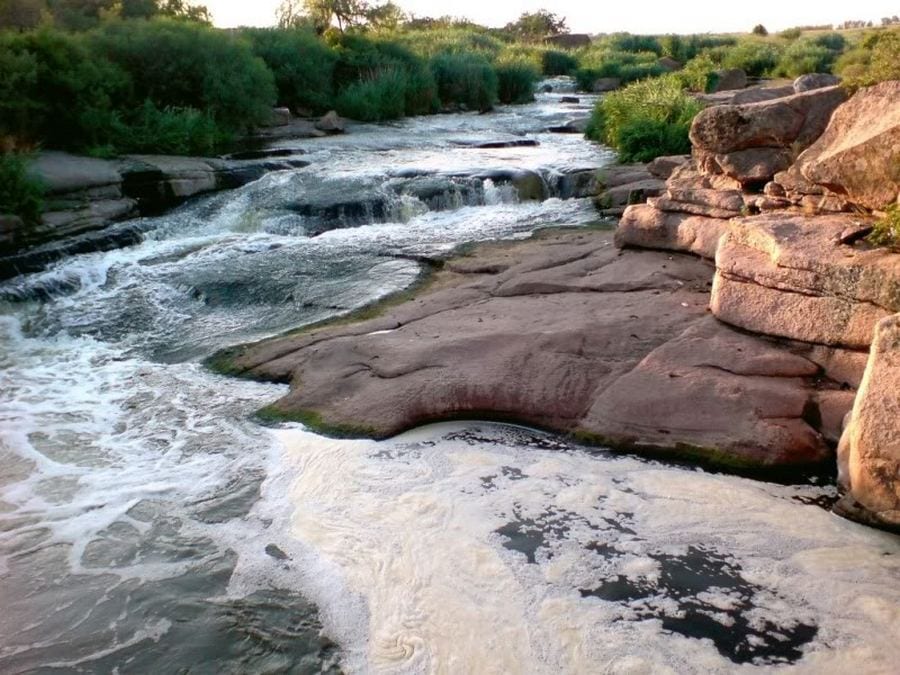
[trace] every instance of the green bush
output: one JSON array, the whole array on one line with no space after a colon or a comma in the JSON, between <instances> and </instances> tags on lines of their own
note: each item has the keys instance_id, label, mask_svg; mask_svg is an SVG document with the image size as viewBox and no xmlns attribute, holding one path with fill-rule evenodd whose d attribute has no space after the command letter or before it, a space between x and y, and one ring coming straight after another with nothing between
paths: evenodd
<instances>
[{"instance_id":1,"label":"green bush","mask_svg":"<svg viewBox=\"0 0 900 675\"><path fill-rule=\"evenodd\" d=\"M875 245L888 247L896 250L900 249L900 206L894 204L887 207L885 216L876 222L874 226L873 232L869 235L868 240Z\"/></svg>"},{"instance_id":2,"label":"green bush","mask_svg":"<svg viewBox=\"0 0 900 675\"><path fill-rule=\"evenodd\" d=\"M809 73L829 72L836 58L837 54L825 47L810 40L802 39L794 42L787 47L782 54L775 69L775 74L786 77L795 77Z\"/></svg>"},{"instance_id":3,"label":"green bush","mask_svg":"<svg viewBox=\"0 0 900 675\"><path fill-rule=\"evenodd\" d=\"M336 101L336 109L340 114L349 118L364 121L380 121L399 118L405 114L406 108L407 77L401 69L385 70L376 76L353 83L340 93Z\"/></svg>"},{"instance_id":4,"label":"green bush","mask_svg":"<svg viewBox=\"0 0 900 675\"><path fill-rule=\"evenodd\" d=\"M617 150L621 162L648 161L660 155L685 153L691 148L688 136L692 119L701 109L701 105L692 97L683 92L680 81L673 74L655 79L640 81L608 95L598 102L593 112L587 132L588 137L606 144Z\"/></svg>"},{"instance_id":5,"label":"green bush","mask_svg":"<svg viewBox=\"0 0 900 675\"><path fill-rule=\"evenodd\" d=\"M715 84L717 79L715 72L719 67L707 51L686 63L683 69L673 74L678 80L683 88L693 92L709 92Z\"/></svg>"},{"instance_id":6,"label":"green bush","mask_svg":"<svg viewBox=\"0 0 900 675\"><path fill-rule=\"evenodd\" d=\"M637 52L607 51L592 49L581 53L581 66L574 74L579 87L583 90L590 91L595 81L600 78L619 78L623 84L649 77L655 77L663 74L667 71L659 65L657 55L652 52Z\"/></svg>"},{"instance_id":7,"label":"green bush","mask_svg":"<svg viewBox=\"0 0 900 675\"><path fill-rule=\"evenodd\" d=\"M497 92L499 101L506 104L519 103L526 103L534 100L534 85L540 78L540 72L531 64L525 61L513 61L495 65L497 80Z\"/></svg>"},{"instance_id":8,"label":"green bush","mask_svg":"<svg viewBox=\"0 0 900 675\"><path fill-rule=\"evenodd\" d=\"M729 48L724 48L724 53L722 61L722 67L730 69L743 69L748 75L757 77L765 75L774 69L779 62L780 50L776 44L770 41L746 39Z\"/></svg>"},{"instance_id":9,"label":"green bush","mask_svg":"<svg viewBox=\"0 0 900 675\"><path fill-rule=\"evenodd\" d=\"M193 108L177 107L158 108L154 102L147 100L132 113L128 113L114 123L109 148L95 147L91 154L100 155L119 153L161 153L179 155L210 155L224 147L234 138L220 128L210 114Z\"/></svg>"},{"instance_id":10,"label":"green bush","mask_svg":"<svg viewBox=\"0 0 900 675\"><path fill-rule=\"evenodd\" d=\"M437 86L439 99L443 105L462 104L473 110L486 110L491 108L498 99L498 79L496 71L485 58L476 54L453 54L446 53L435 56L431 61L431 69Z\"/></svg>"},{"instance_id":11,"label":"green bush","mask_svg":"<svg viewBox=\"0 0 900 675\"><path fill-rule=\"evenodd\" d=\"M267 123L277 98L274 77L261 58L254 56L249 44L236 35L194 23L163 19L149 21L119 21L107 23L91 36L95 49L128 74L131 86L131 105L138 106L148 99L161 108L193 108L211 116L222 129L229 132L239 132Z\"/></svg>"},{"instance_id":12,"label":"green bush","mask_svg":"<svg viewBox=\"0 0 900 675\"><path fill-rule=\"evenodd\" d=\"M336 52L330 48L311 31L296 28L288 29L244 29L241 34L251 43L254 54L262 59L273 73L278 93L278 104L294 110L302 108L317 113L325 112L333 106L334 91L333 84L334 67L338 57Z\"/></svg>"},{"instance_id":13,"label":"green bush","mask_svg":"<svg viewBox=\"0 0 900 675\"><path fill-rule=\"evenodd\" d=\"M856 47L844 53L838 60L834 70L842 77L844 84L852 88L871 85L888 80L900 80L900 29L889 31L880 31L867 37Z\"/></svg>"},{"instance_id":14,"label":"green bush","mask_svg":"<svg viewBox=\"0 0 900 675\"><path fill-rule=\"evenodd\" d=\"M26 158L19 154L5 153L0 155L0 214L10 214L18 216L28 223L35 223L39 221L43 205L43 198L44 190L40 183L27 175L27 170Z\"/></svg>"},{"instance_id":15,"label":"green bush","mask_svg":"<svg viewBox=\"0 0 900 675\"><path fill-rule=\"evenodd\" d=\"M663 52L663 48L659 40L656 36L644 35L635 35L627 33L618 33L610 36L601 42L612 51L629 52L635 53L644 52L651 52L659 57Z\"/></svg>"},{"instance_id":16,"label":"green bush","mask_svg":"<svg viewBox=\"0 0 900 675\"><path fill-rule=\"evenodd\" d=\"M12 136L27 143L43 142L53 147L78 149L104 142L114 116L113 107L128 95L128 76L106 60L91 53L83 36L43 28L37 31L25 33L0 33L0 64L3 74L0 80L0 133Z\"/></svg>"},{"instance_id":17,"label":"green bush","mask_svg":"<svg viewBox=\"0 0 900 675\"><path fill-rule=\"evenodd\" d=\"M545 50L541 56L541 63L543 74L549 76L569 75L577 69L578 65L578 60L573 56L567 52L556 50Z\"/></svg>"}]
</instances>

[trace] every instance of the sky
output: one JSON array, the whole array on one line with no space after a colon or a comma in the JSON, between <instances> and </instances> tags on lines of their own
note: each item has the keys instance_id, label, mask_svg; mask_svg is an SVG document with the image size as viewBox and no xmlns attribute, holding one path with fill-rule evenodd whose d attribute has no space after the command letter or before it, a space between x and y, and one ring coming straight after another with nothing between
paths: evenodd
<instances>
[{"instance_id":1,"label":"sky","mask_svg":"<svg viewBox=\"0 0 900 675\"><path fill-rule=\"evenodd\" d=\"M747 32L759 23L774 31L800 25L836 24L848 20L873 20L877 24L882 16L900 15L900 0L859 0L849 3L820 0L816 2L792 2L788 0L754 0L750 2L730 2L723 0L698 2L663 0L643 0L639 2L591 0L394 0L405 10L417 16L463 16L483 25L500 26L514 20L523 12L545 8L566 18L571 32L602 33L625 31L635 33L655 33ZM204 4L212 11L215 24L222 27L245 25L265 26L274 24L279 0L193 0L198 4Z\"/></svg>"}]
</instances>

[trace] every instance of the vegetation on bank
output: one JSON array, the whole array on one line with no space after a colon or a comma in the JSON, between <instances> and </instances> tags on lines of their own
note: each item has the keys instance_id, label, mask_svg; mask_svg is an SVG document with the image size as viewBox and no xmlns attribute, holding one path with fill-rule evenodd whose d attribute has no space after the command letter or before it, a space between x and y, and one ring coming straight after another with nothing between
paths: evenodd
<instances>
[{"instance_id":1,"label":"vegetation on bank","mask_svg":"<svg viewBox=\"0 0 900 675\"><path fill-rule=\"evenodd\" d=\"M21 218L27 223L33 223L38 221L43 207L44 188L34 179L27 175L27 165L25 156L12 153L0 154L0 214L12 214Z\"/></svg>"}]
</instances>

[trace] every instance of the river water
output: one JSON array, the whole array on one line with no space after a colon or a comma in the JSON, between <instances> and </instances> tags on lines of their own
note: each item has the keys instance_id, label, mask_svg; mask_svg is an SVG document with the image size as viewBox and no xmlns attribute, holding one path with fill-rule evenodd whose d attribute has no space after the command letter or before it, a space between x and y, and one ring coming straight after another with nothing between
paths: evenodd
<instances>
[{"instance_id":1,"label":"river water","mask_svg":"<svg viewBox=\"0 0 900 675\"><path fill-rule=\"evenodd\" d=\"M233 673L377 672L382 673L620 673L769 671L889 673L900 663L900 539L834 517L824 508L836 492L826 481L777 485L585 449L524 428L476 423L431 426L385 442L331 440L294 426L273 429L257 425L251 414L284 393L283 386L233 380L207 372L199 362L217 349L344 313L414 282L423 257L442 256L466 241L522 237L543 226L591 224L597 218L589 200L573 198L572 172L608 164L611 154L579 137L545 131L585 114L591 98L572 105L551 92L532 104L489 113L419 118L382 126L360 125L344 136L279 144L303 153L310 166L269 176L238 190L196 200L160 218L145 220L146 240L130 248L70 257L47 270L0 284L0 672Z\"/></svg>"}]
</instances>

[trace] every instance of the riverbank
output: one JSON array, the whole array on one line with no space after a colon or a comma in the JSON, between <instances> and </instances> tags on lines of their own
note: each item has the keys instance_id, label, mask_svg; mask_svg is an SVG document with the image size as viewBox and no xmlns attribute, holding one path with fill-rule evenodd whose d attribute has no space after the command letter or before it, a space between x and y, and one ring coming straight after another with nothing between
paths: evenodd
<instances>
[{"instance_id":1,"label":"riverbank","mask_svg":"<svg viewBox=\"0 0 900 675\"><path fill-rule=\"evenodd\" d=\"M900 310L900 256L861 241L875 220L848 208L896 198L898 187L879 167L885 162L876 145L896 133L893 92L900 83L886 83L860 93L843 105L845 94L834 86L756 104L711 107L693 124L694 157L671 170L665 194L625 210L614 244L608 232L549 233L525 243L484 246L447 263L423 293L364 322L318 327L220 353L211 361L219 371L293 385L290 393L262 411L265 417L298 420L317 430L343 436L385 438L424 423L461 418L497 419L524 423L619 448L690 457L732 468L787 468L834 462L834 448L842 438L842 480L850 492L841 511L891 529L898 525L894 473L900 461L895 409L898 405L892 315ZM869 180L857 181L858 166L831 159L836 143L840 154L867 156ZM773 138L806 152L790 170L780 149L764 146ZM830 192L796 175L828 176ZM879 350L867 352L877 325Z\"/></svg>"}]
</instances>

